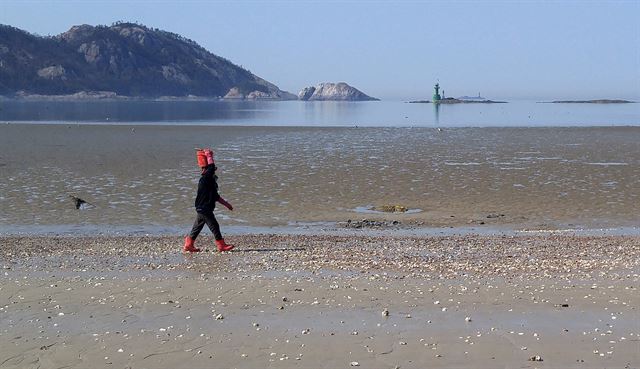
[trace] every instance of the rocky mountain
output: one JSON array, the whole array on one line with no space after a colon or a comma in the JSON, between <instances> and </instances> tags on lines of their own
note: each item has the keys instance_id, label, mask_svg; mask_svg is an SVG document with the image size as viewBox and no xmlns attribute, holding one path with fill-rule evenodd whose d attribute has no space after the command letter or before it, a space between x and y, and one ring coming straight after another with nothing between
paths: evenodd
<instances>
[{"instance_id":1,"label":"rocky mountain","mask_svg":"<svg viewBox=\"0 0 640 369\"><path fill-rule=\"evenodd\" d=\"M367 95L355 88L343 82L338 83L321 83L315 86L306 87L299 92L298 96L298 100L309 101L378 101L378 99Z\"/></svg>"},{"instance_id":2,"label":"rocky mountain","mask_svg":"<svg viewBox=\"0 0 640 369\"><path fill-rule=\"evenodd\" d=\"M166 96L184 97L189 96L261 99L296 99L295 95L282 91L278 87L221 57L213 54L193 41L176 34L132 23L116 23L110 26L94 26L86 25L74 26L68 31L54 37L41 37L7 25L0 25L0 96L94 94L98 96L157 97Z\"/></svg>"}]
</instances>

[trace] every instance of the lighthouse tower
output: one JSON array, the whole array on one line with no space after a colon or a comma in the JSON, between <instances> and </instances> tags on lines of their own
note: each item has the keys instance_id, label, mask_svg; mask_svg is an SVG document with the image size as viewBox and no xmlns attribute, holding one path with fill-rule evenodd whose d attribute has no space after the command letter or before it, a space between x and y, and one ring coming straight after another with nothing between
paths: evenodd
<instances>
[{"instance_id":1,"label":"lighthouse tower","mask_svg":"<svg viewBox=\"0 0 640 369\"><path fill-rule=\"evenodd\" d=\"M433 102L436 103L440 101L441 100L441 96L439 93L439 87L440 89L439 83L436 83L436 84L434 87Z\"/></svg>"}]
</instances>

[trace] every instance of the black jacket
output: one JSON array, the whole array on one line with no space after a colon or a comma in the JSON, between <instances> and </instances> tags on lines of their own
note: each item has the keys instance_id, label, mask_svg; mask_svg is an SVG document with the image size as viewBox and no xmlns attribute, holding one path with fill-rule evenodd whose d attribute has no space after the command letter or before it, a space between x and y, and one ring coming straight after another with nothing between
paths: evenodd
<instances>
[{"instance_id":1,"label":"black jacket","mask_svg":"<svg viewBox=\"0 0 640 369\"><path fill-rule=\"evenodd\" d=\"M215 176L216 166L213 164L207 166L199 181L196 199L195 200L195 207L197 212L204 213L212 212L215 208L215 203L220 197L218 193L217 176Z\"/></svg>"}]
</instances>

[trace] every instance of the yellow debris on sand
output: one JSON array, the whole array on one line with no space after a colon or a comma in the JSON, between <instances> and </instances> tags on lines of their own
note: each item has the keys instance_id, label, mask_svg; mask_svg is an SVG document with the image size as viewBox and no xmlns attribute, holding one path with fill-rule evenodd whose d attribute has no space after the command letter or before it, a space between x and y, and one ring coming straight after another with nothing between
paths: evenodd
<instances>
[{"instance_id":1,"label":"yellow debris on sand","mask_svg":"<svg viewBox=\"0 0 640 369\"><path fill-rule=\"evenodd\" d=\"M406 206L398 205L383 205L378 207L374 207L373 210L384 212L393 213L403 213L409 210Z\"/></svg>"}]
</instances>

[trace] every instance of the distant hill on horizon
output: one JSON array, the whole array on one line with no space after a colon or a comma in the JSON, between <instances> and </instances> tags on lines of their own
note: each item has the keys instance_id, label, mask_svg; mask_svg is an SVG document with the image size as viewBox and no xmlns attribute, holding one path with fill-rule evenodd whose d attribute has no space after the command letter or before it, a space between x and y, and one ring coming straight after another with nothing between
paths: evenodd
<instances>
[{"instance_id":1,"label":"distant hill on horizon","mask_svg":"<svg viewBox=\"0 0 640 369\"><path fill-rule=\"evenodd\" d=\"M227 60L208 51L193 41L171 32L151 28L135 23L115 23L110 26L79 25L71 27L68 31L56 36L45 37L32 34L9 25L0 25L0 95L9 97L36 95L68 95L79 94L154 98L166 96L185 97L189 96L287 100L296 99L296 95L281 90L275 85L234 64Z\"/></svg>"}]
</instances>

